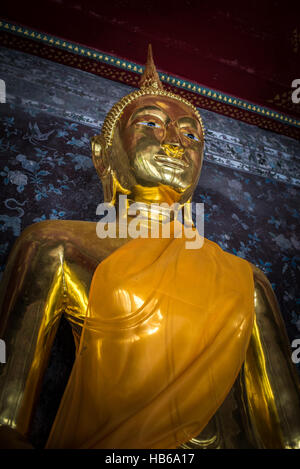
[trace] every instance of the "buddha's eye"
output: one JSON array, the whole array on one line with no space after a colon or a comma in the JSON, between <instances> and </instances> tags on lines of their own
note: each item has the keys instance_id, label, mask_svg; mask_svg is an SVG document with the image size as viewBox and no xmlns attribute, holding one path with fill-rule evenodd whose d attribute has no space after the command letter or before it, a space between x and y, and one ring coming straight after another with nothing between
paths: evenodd
<instances>
[{"instance_id":1,"label":"buddha's eye","mask_svg":"<svg viewBox=\"0 0 300 469\"><path fill-rule=\"evenodd\" d=\"M162 127L158 124L152 121L144 121L142 122L138 122L139 125L144 125L150 127L160 128Z\"/></svg>"},{"instance_id":2,"label":"buddha's eye","mask_svg":"<svg viewBox=\"0 0 300 469\"><path fill-rule=\"evenodd\" d=\"M192 140L199 141L199 140L194 134L190 133L185 133L184 135L188 138Z\"/></svg>"}]
</instances>

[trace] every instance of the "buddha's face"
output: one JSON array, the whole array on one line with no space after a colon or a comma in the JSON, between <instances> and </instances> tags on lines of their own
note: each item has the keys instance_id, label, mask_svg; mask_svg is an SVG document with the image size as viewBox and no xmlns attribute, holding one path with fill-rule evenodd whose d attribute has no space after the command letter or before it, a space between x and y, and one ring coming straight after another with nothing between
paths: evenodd
<instances>
[{"instance_id":1,"label":"buddha's face","mask_svg":"<svg viewBox=\"0 0 300 469\"><path fill-rule=\"evenodd\" d=\"M119 122L118 129L119 138L129 166L128 170L133 174L136 182L139 186L152 187L161 185L168 186L182 194L191 187L196 185L200 174L203 156L203 137L200 124L192 109L187 105L169 97L147 96L138 99L126 107L124 112Z\"/></svg>"}]
</instances>

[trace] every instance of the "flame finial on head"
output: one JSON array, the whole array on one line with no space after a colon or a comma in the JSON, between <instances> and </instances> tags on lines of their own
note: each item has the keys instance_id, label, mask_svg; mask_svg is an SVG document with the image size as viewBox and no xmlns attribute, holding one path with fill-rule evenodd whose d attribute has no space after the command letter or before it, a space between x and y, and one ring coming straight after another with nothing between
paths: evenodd
<instances>
[{"instance_id":1,"label":"flame finial on head","mask_svg":"<svg viewBox=\"0 0 300 469\"><path fill-rule=\"evenodd\" d=\"M147 90L153 89L154 91L157 90L163 90L163 86L161 82L154 63L152 49L152 47L150 43L148 46L148 51L147 60L144 72L141 78L139 83L140 89L144 90L149 89Z\"/></svg>"},{"instance_id":2,"label":"flame finial on head","mask_svg":"<svg viewBox=\"0 0 300 469\"><path fill-rule=\"evenodd\" d=\"M101 132L101 135L93 138L93 142L95 142L103 148L109 148L112 144L114 132L116 125L123 113L125 108L134 101L144 96L159 96L171 98L181 102L189 106L198 119L201 126L203 137L204 140L204 129L201 117L198 111L192 103L179 95L164 89L154 64L151 45L149 43L147 61L143 75L142 75L139 83L140 89L134 91L120 99L112 108L108 113L104 121Z\"/></svg>"}]
</instances>

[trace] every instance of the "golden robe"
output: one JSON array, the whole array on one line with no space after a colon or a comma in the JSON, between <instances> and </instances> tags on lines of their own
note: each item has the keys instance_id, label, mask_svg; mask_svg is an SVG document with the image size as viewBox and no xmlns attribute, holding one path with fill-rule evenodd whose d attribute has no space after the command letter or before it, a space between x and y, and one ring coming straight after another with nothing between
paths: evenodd
<instances>
[{"instance_id":1,"label":"golden robe","mask_svg":"<svg viewBox=\"0 0 300 469\"><path fill-rule=\"evenodd\" d=\"M222 250L218 245L206 239L201 249L186 249L184 238L132 239L100 263L94 274L90 290L89 303L78 352L69 381L47 443L47 448L175 448L199 434L223 402L235 381L245 357L253 325L254 313L254 289L252 269L247 262Z\"/></svg>"}]
</instances>

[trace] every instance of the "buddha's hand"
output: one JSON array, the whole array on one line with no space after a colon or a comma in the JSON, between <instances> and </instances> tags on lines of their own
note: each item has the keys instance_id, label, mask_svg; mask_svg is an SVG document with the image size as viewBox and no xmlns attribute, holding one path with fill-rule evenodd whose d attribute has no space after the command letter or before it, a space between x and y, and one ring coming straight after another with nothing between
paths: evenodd
<instances>
[{"instance_id":1,"label":"buddha's hand","mask_svg":"<svg viewBox=\"0 0 300 469\"><path fill-rule=\"evenodd\" d=\"M0 449L34 449L34 447L27 441L25 437L15 430L8 426L0 426Z\"/></svg>"}]
</instances>

